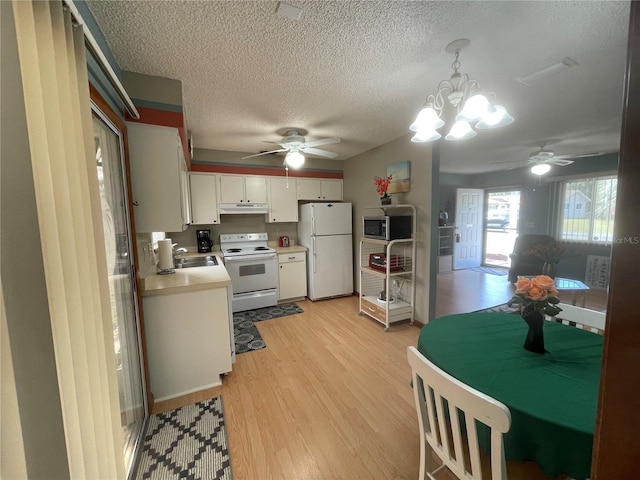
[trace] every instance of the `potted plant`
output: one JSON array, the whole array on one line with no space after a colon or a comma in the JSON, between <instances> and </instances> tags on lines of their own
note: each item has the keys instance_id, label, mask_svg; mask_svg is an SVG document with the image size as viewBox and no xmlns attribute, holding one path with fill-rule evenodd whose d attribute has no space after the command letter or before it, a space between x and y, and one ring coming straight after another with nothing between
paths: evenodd
<instances>
[{"instance_id":1,"label":"potted plant","mask_svg":"<svg viewBox=\"0 0 640 480\"><path fill-rule=\"evenodd\" d=\"M380 196L381 202L383 205L387 205L391 204L391 197L387 193L389 185L392 179L391 175L384 177L377 177L379 176L374 177L374 184L376 187L378 195Z\"/></svg>"}]
</instances>

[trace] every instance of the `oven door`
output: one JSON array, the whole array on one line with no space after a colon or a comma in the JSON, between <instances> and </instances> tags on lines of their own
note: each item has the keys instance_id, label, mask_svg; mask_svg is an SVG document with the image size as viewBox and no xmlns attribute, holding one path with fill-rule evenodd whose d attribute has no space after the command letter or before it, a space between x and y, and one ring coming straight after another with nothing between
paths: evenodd
<instances>
[{"instance_id":1,"label":"oven door","mask_svg":"<svg viewBox=\"0 0 640 480\"><path fill-rule=\"evenodd\" d=\"M229 257L224 257L225 266L231 279L234 295L237 294L277 288L278 279L277 270L277 260L275 252L270 254L245 255Z\"/></svg>"}]
</instances>

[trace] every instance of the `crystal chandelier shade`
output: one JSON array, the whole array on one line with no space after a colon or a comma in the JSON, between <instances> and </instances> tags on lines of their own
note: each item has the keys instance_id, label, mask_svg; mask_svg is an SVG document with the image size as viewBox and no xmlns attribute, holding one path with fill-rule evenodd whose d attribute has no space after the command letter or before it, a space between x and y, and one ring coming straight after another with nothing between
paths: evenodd
<instances>
[{"instance_id":1,"label":"crystal chandelier shade","mask_svg":"<svg viewBox=\"0 0 640 480\"><path fill-rule=\"evenodd\" d=\"M409 126L410 130L416 132L410 141L420 143L438 140L442 135L436 131L445 125L443 118L443 111L449 106L456 111L455 122L446 136L445 140L458 140L475 137L477 133L470 124L475 123L474 128L479 129L499 128L514 122L514 118L510 116L503 105L492 104L487 96L481 93L480 86L476 80L470 79L468 75L460 73L459 51L470 43L468 39L460 39L452 42L446 47L446 52L455 54L455 59L451 66L454 71L450 79L441 81L436 94L429 94L426 99L424 107L418 114L415 121Z\"/></svg>"}]
</instances>

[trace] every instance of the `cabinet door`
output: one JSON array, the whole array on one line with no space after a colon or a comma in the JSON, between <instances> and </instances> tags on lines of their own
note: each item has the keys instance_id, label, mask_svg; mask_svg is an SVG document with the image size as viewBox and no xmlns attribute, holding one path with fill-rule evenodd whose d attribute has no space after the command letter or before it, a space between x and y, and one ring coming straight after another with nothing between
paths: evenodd
<instances>
[{"instance_id":1,"label":"cabinet door","mask_svg":"<svg viewBox=\"0 0 640 480\"><path fill-rule=\"evenodd\" d=\"M318 200L322 199L321 188L321 181L318 179L297 179L298 199L301 200Z\"/></svg>"},{"instance_id":2,"label":"cabinet door","mask_svg":"<svg viewBox=\"0 0 640 480\"><path fill-rule=\"evenodd\" d=\"M266 177L244 176L245 184L245 201L249 203L267 203L267 181Z\"/></svg>"},{"instance_id":3,"label":"cabinet door","mask_svg":"<svg viewBox=\"0 0 640 480\"><path fill-rule=\"evenodd\" d=\"M127 122L130 167L136 231L140 233L158 231L180 232L185 229L184 193L185 189L183 173L186 169L179 142L178 132L176 128L158 126Z\"/></svg>"},{"instance_id":4,"label":"cabinet door","mask_svg":"<svg viewBox=\"0 0 640 480\"><path fill-rule=\"evenodd\" d=\"M300 260L289 262L279 264L279 300L298 298L305 297L307 293L306 270L306 262L303 258L302 262Z\"/></svg>"},{"instance_id":5,"label":"cabinet door","mask_svg":"<svg viewBox=\"0 0 640 480\"><path fill-rule=\"evenodd\" d=\"M220 175L220 199L221 203L242 203L245 201L244 184L244 176L226 175Z\"/></svg>"},{"instance_id":6,"label":"cabinet door","mask_svg":"<svg viewBox=\"0 0 640 480\"><path fill-rule=\"evenodd\" d=\"M180 176L180 194L181 202L182 222L184 226L183 229L185 229L187 225L191 224L191 202L190 187L189 174L184 157L184 152L179 135L178 135L178 142L177 151Z\"/></svg>"},{"instance_id":7,"label":"cabinet door","mask_svg":"<svg viewBox=\"0 0 640 480\"><path fill-rule=\"evenodd\" d=\"M343 197L343 180L321 180L321 188L322 198L325 200L342 201Z\"/></svg>"},{"instance_id":8,"label":"cabinet door","mask_svg":"<svg viewBox=\"0 0 640 480\"><path fill-rule=\"evenodd\" d=\"M286 178L273 177L269 179L269 208L268 223L285 222L298 222L298 207L296 187L296 182L292 179L287 180Z\"/></svg>"},{"instance_id":9,"label":"cabinet door","mask_svg":"<svg viewBox=\"0 0 640 480\"><path fill-rule=\"evenodd\" d=\"M190 176L191 198L192 220L192 224L198 225L209 224L220 224L217 197L217 175L192 173Z\"/></svg>"}]
</instances>

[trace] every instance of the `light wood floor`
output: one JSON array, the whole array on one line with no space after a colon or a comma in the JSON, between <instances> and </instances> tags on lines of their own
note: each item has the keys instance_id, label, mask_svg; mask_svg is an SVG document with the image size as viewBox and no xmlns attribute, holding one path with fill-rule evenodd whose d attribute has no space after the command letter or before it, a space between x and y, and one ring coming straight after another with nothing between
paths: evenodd
<instances>
[{"instance_id":1,"label":"light wood floor","mask_svg":"<svg viewBox=\"0 0 640 480\"><path fill-rule=\"evenodd\" d=\"M418 424L410 384L410 370L406 358L406 346L416 344L420 329L407 323L395 323L386 334L381 324L357 313L358 301L356 296L316 302L306 301L297 302L305 313L257 323L267 348L238 355L232 372L224 378L222 386L157 404L153 413L169 410L222 394L227 426L233 474L235 479L414 479L418 478L419 448ZM505 277L472 272L458 271L438 278L439 298L437 308L440 315L486 308L506 301L512 296ZM534 463L523 464L508 462L510 480L549 480Z\"/></svg>"}]
</instances>

